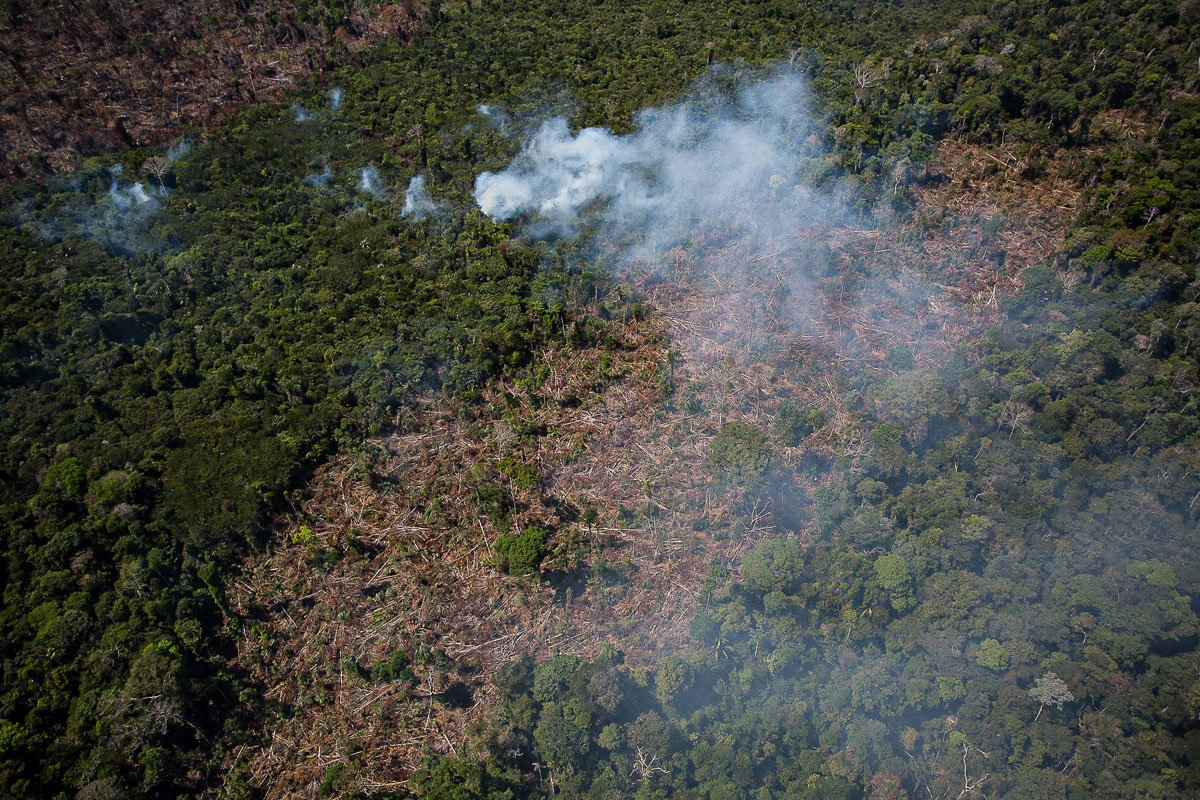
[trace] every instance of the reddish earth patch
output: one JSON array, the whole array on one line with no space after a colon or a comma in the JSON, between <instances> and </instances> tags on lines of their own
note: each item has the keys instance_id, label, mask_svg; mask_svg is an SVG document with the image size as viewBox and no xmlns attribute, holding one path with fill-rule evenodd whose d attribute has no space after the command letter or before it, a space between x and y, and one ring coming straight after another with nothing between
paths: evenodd
<instances>
[{"instance_id":1,"label":"reddish earth patch","mask_svg":"<svg viewBox=\"0 0 1200 800\"><path fill-rule=\"evenodd\" d=\"M421 0L370 6L366 4L335 24L306 17L293 3L240 2L170 3L155 0L135 3L37 3L26 9L14 8L6 20L0 20L0 83L5 99L0 105L0 180L40 176L47 168L58 173L72 171L80 157L108 150L159 144L193 128L210 129L239 105L273 99L305 75L330 69L370 45L393 37L409 42L417 33L426 10Z\"/></svg>"}]
</instances>

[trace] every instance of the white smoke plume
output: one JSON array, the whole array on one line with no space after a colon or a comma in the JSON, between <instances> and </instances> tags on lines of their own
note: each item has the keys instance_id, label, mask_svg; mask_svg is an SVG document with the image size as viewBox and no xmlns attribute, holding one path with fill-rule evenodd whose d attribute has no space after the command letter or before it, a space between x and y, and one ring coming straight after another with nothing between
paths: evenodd
<instances>
[{"instance_id":1,"label":"white smoke plume","mask_svg":"<svg viewBox=\"0 0 1200 800\"><path fill-rule=\"evenodd\" d=\"M742 359L782 347L819 347L828 357L857 356L873 339L858 337L853 320L869 317L881 342L903 341L916 349L921 308L931 289L921 277L904 272L905 286L886 264L848 290L839 284L836 302L828 303L826 279L835 264L879 236L887 214L851 210L853 183L828 175L836 171L803 76L788 65L764 72L738 65L717 66L679 102L638 113L632 131L622 135L601 127L572 131L564 117L556 117L530 129L512 162L503 171L483 173L475 180L474 197L481 210L495 220L516 220L527 237L549 239L582 237L588 257L615 266L619 277L641 291L666 280L693 298L672 334L675 347L709 357L715 344Z\"/></svg>"},{"instance_id":2,"label":"white smoke plume","mask_svg":"<svg viewBox=\"0 0 1200 800\"><path fill-rule=\"evenodd\" d=\"M634 132L621 136L603 128L587 128L572 134L565 117L550 119L539 127L506 170L477 176L474 197L484 213L496 220L525 219L535 237L573 235L583 225L597 225L602 234L626 243L632 257L660 252L686 240L701 225L721 222L751 225L757 238L769 237L829 214L829 197L817 198L800 184L798 165L807 156L816 154L807 89L800 76L788 70L743 80L726 67L699 84L689 98L677 104L640 112ZM733 77L735 88L721 90Z\"/></svg>"},{"instance_id":3,"label":"white smoke plume","mask_svg":"<svg viewBox=\"0 0 1200 800\"><path fill-rule=\"evenodd\" d=\"M312 116L310 112L297 102L293 102L291 106L297 124L304 124L309 122L312 120Z\"/></svg>"},{"instance_id":4,"label":"white smoke plume","mask_svg":"<svg viewBox=\"0 0 1200 800\"><path fill-rule=\"evenodd\" d=\"M159 202L148 193L141 182L137 182L124 186L120 185L119 178L123 171L121 167L117 166L110 169L112 178L108 194L114 205L122 212L137 207L155 208Z\"/></svg>"},{"instance_id":5,"label":"white smoke plume","mask_svg":"<svg viewBox=\"0 0 1200 800\"><path fill-rule=\"evenodd\" d=\"M359 190L377 198L381 198L387 195L386 189L383 186L381 176L379 170L373 165L367 165L360 170Z\"/></svg>"},{"instance_id":6,"label":"white smoke plume","mask_svg":"<svg viewBox=\"0 0 1200 800\"><path fill-rule=\"evenodd\" d=\"M331 111L337 111L341 108L344 98L344 90L339 87L334 87L328 92L329 107Z\"/></svg>"},{"instance_id":7,"label":"white smoke plume","mask_svg":"<svg viewBox=\"0 0 1200 800\"><path fill-rule=\"evenodd\" d=\"M411 179L404 197L404 204L401 216L418 220L437 215L440 210L438 204L434 203L428 193L424 176L418 174Z\"/></svg>"}]
</instances>

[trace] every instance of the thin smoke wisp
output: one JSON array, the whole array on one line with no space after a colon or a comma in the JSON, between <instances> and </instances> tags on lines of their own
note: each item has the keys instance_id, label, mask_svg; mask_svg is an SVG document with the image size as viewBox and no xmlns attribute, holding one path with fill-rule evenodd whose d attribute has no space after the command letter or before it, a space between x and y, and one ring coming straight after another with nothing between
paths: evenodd
<instances>
[{"instance_id":1,"label":"thin smoke wisp","mask_svg":"<svg viewBox=\"0 0 1200 800\"><path fill-rule=\"evenodd\" d=\"M486 120L491 127L503 134L508 134L510 127L510 120L508 114L503 110L491 104L480 104L477 108L477 113Z\"/></svg>"},{"instance_id":2,"label":"thin smoke wisp","mask_svg":"<svg viewBox=\"0 0 1200 800\"><path fill-rule=\"evenodd\" d=\"M372 164L364 167L360 171L359 190L376 198L380 198L386 196L387 192L382 183L381 175L377 167Z\"/></svg>"},{"instance_id":3,"label":"thin smoke wisp","mask_svg":"<svg viewBox=\"0 0 1200 800\"><path fill-rule=\"evenodd\" d=\"M426 188L426 182L423 175L415 175L411 180L404 196L404 205L401 213L404 217L418 220L437 215L439 207L430 197Z\"/></svg>"},{"instance_id":4,"label":"thin smoke wisp","mask_svg":"<svg viewBox=\"0 0 1200 800\"><path fill-rule=\"evenodd\" d=\"M173 165L177 163L191 152L193 146L192 142L189 138L184 137L169 147L165 156L168 162Z\"/></svg>"},{"instance_id":5,"label":"thin smoke wisp","mask_svg":"<svg viewBox=\"0 0 1200 800\"><path fill-rule=\"evenodd\" d=\"M304 184L318 188L328 188L332 185L333 173L330 166L327 162L323 164L322 172L316 173L312 173L306 176L304 180Z\"/></svg>"}]
</instances>

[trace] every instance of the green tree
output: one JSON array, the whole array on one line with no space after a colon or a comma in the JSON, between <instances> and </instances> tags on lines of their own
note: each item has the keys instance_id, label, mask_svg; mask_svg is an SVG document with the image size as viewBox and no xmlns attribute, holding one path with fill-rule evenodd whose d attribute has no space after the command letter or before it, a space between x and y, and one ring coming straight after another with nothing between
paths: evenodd
<instances>
[{"instance_id":1,"label":"green tree","mask_svg":"<svg viewBox=\"0 0 1200 800\"><path fill-rule=\"evenodd\" d=\"M770 463L772 455L768 439L760 429L751 423L735 422L724 425L713 439L707 461L708 470L721 482L727 485L739 487L752 487L760 484Z\"/></svg>"},{"instance_id":2,"label":"green tree","mask_svg":"<svg viewBox=\"0 0 1200 800\"><path fill-rule=\"evenodd\" d=\"M907 558L897 553L881 555L874 561L874 571L876 580L891 598L891 605L898 611L904 611L913 607L914 603L912 585L912 581Z\"/></svg>"},{"instance_id":3,"label":"green tree","mask_svg":"<svg viewBox=\"0 0 1200 800\"><path fill-rule=\"evenodd\" d=\"M979 643L976 655L976 663L994 671L1001 671L1007 668L1009 664L1009 654L1000 642L992 638L988 638Z\"/></svg>"},{"instance_id":4,"label":"green tree","mask_svg":"<svg viewBox=\"0 0 1200 800\"><path fill-rule=\"evenodd\" d=\"M547 553L546 543L550 536L549 531L539 526L529 526L517 533L503 535L497 538L495 546L500 555L498 566L510 575L518 576L534 574Z\"/></svg>"},{"instance_id":5,"label":"green tree","mask_svg":"<svg viewBox=\"0 0 1200 800\"><path fill-rule=\"evenodd\" d=\"M796 538L772 537L759 542L742 557L743 583L750 590L764 594L775 591L791 594L799 589L804 573L804 547Z\"/></svg>"}]
</instances>

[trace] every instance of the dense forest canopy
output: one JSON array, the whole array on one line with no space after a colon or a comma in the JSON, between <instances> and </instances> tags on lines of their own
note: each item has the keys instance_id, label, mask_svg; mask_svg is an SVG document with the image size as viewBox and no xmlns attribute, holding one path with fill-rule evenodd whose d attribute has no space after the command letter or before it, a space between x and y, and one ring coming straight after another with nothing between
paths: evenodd
<instances>
[{"instance_id":1,"label":"dense forest canopy","mask_svg":"<svg viewBox=\"0 0 1200 800\"><path fill-rule=\"evenodd\" d=\"M1200 507L1200 374L1198 6L1194 3L762 2L536 3L297 4L294 38L338 69L280 101L244 105L226 122L163 147L120 149L0 189L3 597L0 613L0 794L13 797L284 796L811 798L986 797L1190 797L1200 793L1200 571L1195 550ZM803 85L803 131L766 124L758 106L737 106L730 119L793 137L769 175L752 173L734 209L684 202L649 220L682 226L661 248L630 248L610 193L583 197L569 226L547 229L544 208L479 206L479 178L540 157L528 143L556 116L559 147L593 125L611 153L662 154L644 109L722 102L779 73ZM394 532L372 540L366 513L325 537L349 485L414 512L401 526L424 535L425 558L467 537L513 613L600 619L625 596L656 598L680 619L677 637L614 624L583 651L536 640L484 665L485 644L403 629L376 657L313 665L288 703L272 688L291 628L349 575L416 574L421 552ZM405 699L425 732L436 714L476 710L459 738L420 744L423 761L372 762L358 739L310 764L254 760L290 719L335 719L334 685ZM661 439L679 469L615 499L563 500L556 487L603 448L569 427L619 394L639 390L647 427L622 432L621 457L646 459L659 431L698 431ZM687 527L690 563L705 566L682 594L650 578L645 553L671 552L675 526ZM420 459L437 480L408 485L395 442L426 439L452 453L473 455ZM342 19L365 28L392 19L382 42L353 54L335 34ZM274 552L300 570L270 599L241 588L274 566ZM233 3L195 28L201 38L252 5ZM367 580L354 602L382 603L393 589ZM339 491L319 491L330 464L350 463ZM413 731L380 712L380 729L397 742ZM2 30L15 37L26 12L11 3ZM129 38L131 59L158 40ZM420 586L429 602L454 587Z\"/></svg>"}]
</instances>

